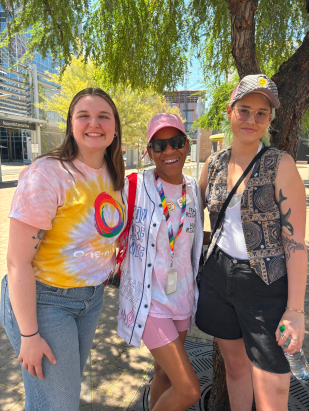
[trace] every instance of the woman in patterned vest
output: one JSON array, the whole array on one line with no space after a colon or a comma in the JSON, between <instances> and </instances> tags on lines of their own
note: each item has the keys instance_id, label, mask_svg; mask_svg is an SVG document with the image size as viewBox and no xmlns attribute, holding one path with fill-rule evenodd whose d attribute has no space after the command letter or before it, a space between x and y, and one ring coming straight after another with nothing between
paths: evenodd
<instances>
[{"instance_id":1,"label":"woman in patterned vest","mask_svg":"<svg viewBox=\"0 0 309 411\"><path fill-rule=\"evenodd\" d=\"M251 411L254 392L257 409L261 411L287 411L290 377L290 369L281 347L289 337L291 342L285 351L292 354L300 350L304 339L304 301L307 271L307 257L304 239L305 229L306 199L304 185L293 160L288 154L270 147L255 163L231 199L221 223L213 236L208 250L201 280L196 322L201 330L216 337L225 362L228 392L232 411ZM275 115L275 108L279 107L278 93L275 83L264 75L250 75L243 78L234 91L227 107L227 115L231 128L231 147L213 154L206 162L199 182L205 203L209 210L212 232L214 230L219 213L228 194L259 151L269 143L268 127Z\"/></svg>"}]
</instances>

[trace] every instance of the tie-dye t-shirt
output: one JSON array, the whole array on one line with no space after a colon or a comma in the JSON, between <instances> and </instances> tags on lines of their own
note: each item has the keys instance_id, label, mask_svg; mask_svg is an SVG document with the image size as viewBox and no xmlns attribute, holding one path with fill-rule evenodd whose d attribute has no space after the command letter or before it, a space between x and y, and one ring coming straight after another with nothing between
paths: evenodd
<instances>
[{"instance_id":1,"label":"tie-dye t-shirt","mask_svg":"<svg viewBox=\"0 0 309 411\"><path fill-rule=\"evenodd\" d=\"M187 185L186 189L187 193L187 202L186 211L183 229L174 246L174 267L177 271L177 289L175 293L166 295L166 284L167 272L170 268L171 260L171 250L169 242L167 223L163 214L156 241L156 256L152 276L152 297L149 314L150 316L162 318L171 318L175 320L181 320L190 317L192 313L194 298L193 272L191 258L191 253L196 227L196 212L191 187ZM176 238L180 223L182 211L177 201L182 198L182 185L173 185L161 180L169 210L174 236Z\"/></svg>"},{"instance_id":2,"label":"tie-dye t-shirt","mask_svg":"<svg viewBox=\"0 0 309 411\"><path fill-rule=\"evenodd\" d=\"M42 230L46 230L44 236L32 263L36 280L49 285L62 288L67 288L99 285L106 279L113 268L115 263L115 251L118 240L125 223L124 206L120 193L114 191L112 181L105 166L99 169L92 169L77 159L73 162L79 171L66 164L73 177L63 167L59 161L45 157L36 161L25 169L20 175L18 185L14 195L9 216Z\"/></svg>"}]
</instances>

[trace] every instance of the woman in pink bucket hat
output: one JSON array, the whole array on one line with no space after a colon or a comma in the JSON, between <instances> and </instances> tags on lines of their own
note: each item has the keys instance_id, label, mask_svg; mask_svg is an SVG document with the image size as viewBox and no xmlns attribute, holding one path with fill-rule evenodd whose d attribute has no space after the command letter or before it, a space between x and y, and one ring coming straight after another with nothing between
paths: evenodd
<instances>
[{"instance_id":1,"label":"woman in pink bucket hat","mask_svg":"<svg viewBox=\"0 0 309 411\"><path fill-rule=\"evenodd\" d=\"M182 121L176 114L160 113L149 121L147 135L148 141L147 152L155 164L156 168L138 173L133 219L128 238L127 252L124 258L121 270L122 274L120 284L118 334L130 344L140 347L142 340L155 358L154 368L155 373L151 386L151 411L185 411L199 400L200 394L199 382L186 353L184 343L188 329L195 315L198 293L196 279L202 246L203 230L203 210L199 187L194 179L183 174L182 169L189 150L189 144Z\"/></svg>"},{"instance_id":2,"label":"woman in pink bucket hat","mask_svg":"<svg viewBox=\"0 0 309 411\"><path fill-rule=\"evenodd\" d=\"M275 109L280 108L276 84L264 74L245 76L234 90L227 108L227 117L230 123L230 148L214 153L206 162L199 182L204 200L210 215L212 234L201 279L196 324L201 330L216 337L225 362L228 392L232 411L248 411L252 409L253 393L258 411L287 411L290 381L290 367L281 346L286 343L284 352L292 354L300 351L304 338L304 301L307 271L307 257L304 239L305 233L306 199L304 185L293 160L288 154L270 147L267 129L275 115Z\"/></svg>"}]
</instances>

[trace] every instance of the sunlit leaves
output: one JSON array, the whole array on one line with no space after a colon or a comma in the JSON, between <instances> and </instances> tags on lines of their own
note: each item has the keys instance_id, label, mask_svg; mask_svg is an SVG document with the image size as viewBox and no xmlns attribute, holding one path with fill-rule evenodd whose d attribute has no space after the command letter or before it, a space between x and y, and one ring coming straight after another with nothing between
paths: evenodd
<instances>
[{"instance_id":1,"label":"sunlit leaves","mask_svg":"<svg viewBox=\"0 0 309 411\"><path fill-rule=\"evenodd\" d=\"M67 113L72 98L81 90L88 87L100 87L109 93L116 105L119 113L122 126L123 142L132 148L145 149L147 142L147 125L152 116L161 112L171 112L179 115L179 110L175 107L169 107L162 94L156 93L153 89L148 88L141 91L133 90L128 84L126 87L119 85L115 87L108 83L104 77L104 70L96 67L93 61L88 60L85 64L81 58L73 57L71 64L64 72L60 80L57 74L50 74L52 81L61 86L60 92L48 99L43 93L41 97L44 102L40 104L40 108L58 113L64 121L58 125L65 131Z\"/></svg>"},{"instance_id":2,"label":"sunlit leaves","mask_svg":"<svg viewBox=\"0 0 309 411\"><path fill-rule=\"evenodd\" d=\"M107 81L115 85L120 83L125 84L129 82L132 88L154 87L159 91L165 88L172 88L179 81L187 67L187 58L186 54L188 46L186 11L186 0L99 0L95 3L84 0L20 0L17 4L23 6L17 15L16 12L8 27L10 35L19 32L24 32L30 27L31 37L29 53L38 50L44 57L48 51L53 56L63 68L70 63L73 52L86 58L90 57L98 67L104 68L104 75ZM6 7L6 1L0 0L2 7ZM11 6L17 2L10 0Z\"/></svg>"},{"instance_id":3,"label":"sunlit leaves","mask_svg":"<svg viewBox=\"0 0 309 411\"><path fill-rule=\"evenodd\" d=\"M210 81L206 90L206 107L205 114L201 118L199 124L204 129L220 130L221 124L224 118L224 113L226 112L226 108L231 96L234 89L239 81L239 78L236 74L232 79L224 81L218 86L215 81Z\"/></svg>"},{"instance_id":4,"label":"sunlit leaves","mask_svg":"<svg viewBox=\"0 0 309 411\"><path fill-rule=\"evenodd\" d=\"M262 72L267 71L271 75L278 71L280 65L290 57L300 45L305 34L309 29L309 17L305 9L305 0L260 0L255 14L256 30L255 39L257 56ZM202 59L203 68L206 78L211 79L215 78L220 83L221 76L235 67L231 53L231 27L228 6L228 0L191 0L190 5L192 17L191 38Z\"/></svg>"}]
</instances>

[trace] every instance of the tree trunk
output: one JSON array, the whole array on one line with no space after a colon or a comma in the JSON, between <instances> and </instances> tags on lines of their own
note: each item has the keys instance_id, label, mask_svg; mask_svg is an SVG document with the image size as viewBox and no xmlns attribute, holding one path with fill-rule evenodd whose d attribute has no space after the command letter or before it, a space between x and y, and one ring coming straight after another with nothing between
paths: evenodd
<instances>
[{"instance_id":1,"label":"tree trunk","mask_svg":"<svg viewBox=\"0 0 309 411\"><path fill-rule=\"evenodd\" d=\"M256 74L261 72L256 55L255 46L255 21L254 14L258 6L258 0L226 0L230 11L231 25L232 54L240 78L250 74Z\"/></svg>"},{"instance_id":2,"label":"tree trunk","mask_svg":"<svg viewBox=\"0 0 309 411\"><path fill-rule=\"evenodd\" d=\"M305 37L302 44L289 60L281 65L278 72L272 78L278 88L280 103L280 107L276 114L276 119L272 122L271 139L272 146L287 152L296 160L297 156L298 145L303 115L309 106L309 31Z\"/></svg>"},{"instance_id":3,"label":"tree trunk","mask_svg":"<svg viewBox=\"0 0 309 411\"><path fill-rule=\"evenodd\" d=\"M226 375L224 361L221 355L218 343L214 339L213 348L213 380L211 392L210 397L208 402L207 411L230 411L230 408L228 395L226 381Z\"/></svg>"}]
</instances>

